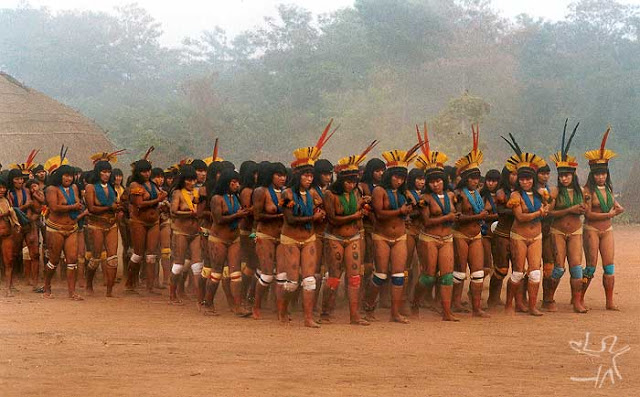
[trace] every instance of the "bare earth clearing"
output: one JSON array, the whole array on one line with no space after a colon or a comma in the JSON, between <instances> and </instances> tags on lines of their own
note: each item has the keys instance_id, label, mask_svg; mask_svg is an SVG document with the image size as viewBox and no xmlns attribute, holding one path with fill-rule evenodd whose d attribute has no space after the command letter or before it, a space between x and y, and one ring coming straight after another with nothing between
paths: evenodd
<instances>
[{"instance_id":1,"label":"bare earth clearing","mask_svg":"<svg viewBox=\"0 0 640 397\"><path fill-rule=\"evenodd\" d=\"M587 296L588 315L580 315L570 312L568 271L558 291L559 312L537 318L521 314L510 318L494 310L490 319L475 319L463 314L461 323L444 323L432 312L423 309L422 318L406 326L383 321L364 327L349 326L346 306L338 310L338 322L315 330L303 328L301 312L293 312L293 327L279 326L270 310L264 310L267 320L238 319L226 310L226 304L218 299L219 317L204 317L197 312L194 303L181 307L167 306L165 296L151 298L122 296L120 283L116 290L120 297L112 299L103 298L104 288L98 283L97 295L82 302L68 301L61 281L54 285L55 300L46 301L21 284L15 298L0 298L0 396L266 396L346 396L367 395L405 396L598 395L638 396L640 388L640 303L637 297L640 287L638 242L640 227L616 227L616 298L622 312L605 312L600 266ZM615 375L604 380L602 388L594 388L594 382L575 382L570 377L593 378L602 363L600 380L613 361L608 351L597 357L580 354L570 348L569 341L584 341L586 331L590 333L590 348L599 351L601 338L611 335L619 337L615 351L629 344L630 351L617 357L617 367L622 379ZM386 320L389 311L380 309L379 318Z\"/></svg>"}]
</instances>

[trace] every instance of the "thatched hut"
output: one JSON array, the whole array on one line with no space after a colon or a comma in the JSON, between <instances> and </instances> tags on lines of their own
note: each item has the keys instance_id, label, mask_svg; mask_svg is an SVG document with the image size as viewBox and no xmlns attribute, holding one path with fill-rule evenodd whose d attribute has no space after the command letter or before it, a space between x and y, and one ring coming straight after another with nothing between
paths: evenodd
<instances>
[{"instance_id":1,"label":"thatched hut","mask_svg":"<svg viewBox=\"0 0 640 397\"><path fill-rule=\"evenodd\" d=\"M78 112L63 104L33 89L26 87L7 74L0 72L0 161L5 168L11 163L24 162L31 149L41 149L35 161L42 164L46 159L59 153L61 144L69 146L68 157L71 164L86 169L91 167L90 155L99 151L113 151L113 145L107 138L104 131L95 123Z\"/></svg>"}]
</instances>

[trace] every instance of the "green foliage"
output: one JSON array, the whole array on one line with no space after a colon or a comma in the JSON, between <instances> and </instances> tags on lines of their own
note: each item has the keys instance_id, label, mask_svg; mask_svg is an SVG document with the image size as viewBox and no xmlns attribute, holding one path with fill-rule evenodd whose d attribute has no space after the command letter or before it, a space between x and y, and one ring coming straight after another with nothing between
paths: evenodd
<instances>
[{"instance_id":1,"label":"green foliage","mask_svg":"<svg viewBox=\"0 0 640 397\"><path fill-rule=\"evenodd\" d=\"M360 151L372 138L381 140L380 150L410 147L414 141L414 125L427 119L433 144L455 159L469 150L471 122L481 122L481 143L486 155L486 167L500 167L511 151L498 137L512 132L525 148L545 156L557 150L564 118L582 122L572 153L596 147L607 124L614 126L609 146L621 155L613 162L614 181L627 177L623 164L639 149L640 99L636 82L640 81L639 7L608 0L580 0L569 6L567 19L559 22L536 20L523 14L515 22L501 18L491 9L489 0L356 0L353 7L318 17L299 7L280 5L276 18L267 18L263 26L232 37L215 25L198 37L187 38L181 47L168 49L158 43L162 28L146 11L133 4L116 9L113 14L71 11L54 14L45 9L21 8L0 10L0 68L31 86L72 105L98 121L118 147L127 147L134 158L154 143L163 166L187 156L209 157L215 137L221 137L221 156L237 163L247 158L287 161L293 148L313 143L331 116L342 126L324 152L330 159Z\"/></svg>"}]
</instances>

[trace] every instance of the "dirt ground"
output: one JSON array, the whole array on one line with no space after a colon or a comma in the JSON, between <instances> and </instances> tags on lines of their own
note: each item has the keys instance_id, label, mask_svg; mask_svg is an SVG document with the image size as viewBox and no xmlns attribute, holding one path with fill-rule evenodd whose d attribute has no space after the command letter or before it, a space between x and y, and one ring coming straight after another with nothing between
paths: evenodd
<instances>
[{"instance_id":1,"label":"dirt ground","mask_svg":"<svg viewBox=\"0 0 640 397\"><path fill-rule=\"evenodd\" d=\"M616 298L622 312L605 311L600 266L587 296L588 315L571 313L568 271L558 291L559 312L538 318L522 314L510 317L493 310L491 319L476 319L464 314L461 323L443 323L434 313L424 310L422 317L408 325L378 322L368 327L349 326L346 307L339 310L337 323L324 326L318 330L303 328L301 312L294 313L293 327L280 326L268 309L264 320L240 319L227 312L225 303L219 302L220 317L204 317L196 311L195 303L180 307L166 305L166 297L123 297L121 284L116 288L119 298L103 298L104 287L99 284L96 296L81 302L67 301L63 283L54 284L55 300L45 300L22 285L14 298L0 298L0 396L254 396L371 396L375 395L402 396L602 395L638 395L640 388L640 304L638 300L640 255L637 248L640 227L616 227ZM588 348L599 353L582 354L572 349L571 340L578 351L587 332L590 337ZM630 349L615 359L617 371L605 372L612 367L612 353L628 345ZM601 340L608 336L617 336L617 344L601 350ZM379 318L386 319L389 311L380 309ZM589 381L577 381L572 378L593 378Z\"/></svg>"}]
</instances>

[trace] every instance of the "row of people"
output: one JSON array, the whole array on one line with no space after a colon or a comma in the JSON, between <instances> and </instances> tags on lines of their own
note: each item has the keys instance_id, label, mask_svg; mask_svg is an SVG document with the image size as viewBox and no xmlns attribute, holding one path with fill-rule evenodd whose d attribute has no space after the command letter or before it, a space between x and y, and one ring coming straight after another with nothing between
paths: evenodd
<instances>
[{"instance_id":1,"label":"row of people","mask_svg":"<svg viewBox=\"0 0 640 397\"><path fill-rule=\"evenodd\" d=\"M63 256L70 298L82 300L75 288L79 258L86 234L87 257L85 273L87 293L92 293L95 273L101 266L106 282L107 296L112 296L118 268L118 231L125 248L126 291L135 291L143 268L147 291L153 293L159 267L169 286L170 303L181 304L187 279L192 279L201 311L214 314L213 301L221 282L236 315L262 318L261 305L272 283L275 288L278 318L289 323L289 303L301 294L305 326L318 327L313 311L319 303L323 323L331 320L341 279L345 280L351 323L365 325L376 320L375 312L381 290L390 292L392 321L407 323L409 314L417 316L425 296L431 298L436 290L443 320L456 321L455 311L463 311L462 294L468 270L470 277L469 293L473 316L488 317L482 306L483 279L490 277L488 307L500 305L504 278L508 277L505 310L541 315L537 307L539 285L543 286L543 308L555 312L554 294L568 261L574 311L585 314L584 295L594 275L599 253L602 257L607 309L617 309L613 301L614 270L611 219L624 211L613 197L608 162L616 154L605 148L607 130L600 149L585 153L591 168L586 186L579 186L576 159L568 153L577 125L566 141L566 122L561 150L551 158L558 169L558 187L548 187L550 168L540 156L522 151L512 135L507 141L515 152L501 172L490 170L481 184L479 138L478 126L472 126L473 149L455 163L455 179L446 176L447 155L431 148L425 124L423 135L417 129L418 142L409 150L391 150L363 164L375 141L359 154L340 159L335 166L320 157L322 149L331 136L329 123L314 146L297 149L289 170L281 163L244 161L238 174L232 164L218 157L217 140L212 158L184 161L165 171L153 168L149 157L153 148L132 165L132 173L124 187L122 172L111 167L120 152L94 154L94 169L85 181L76 184L74 167L69 166L65 150L39 167L33 162L37 152L32 152L25 163L13 165L7 180L0 178L0 232L8 295L11 291L12 269L24 241L30 253L23 269L34 285L38 278L38 237L40 232L47 246L44 270L44 297L51 298L51 279ZM416 252L420 274L408 289L407 278ZM583 243L587 264L581 267ZM42 214L44 229L37 226Z\"/></svg>"}]
</instances>

